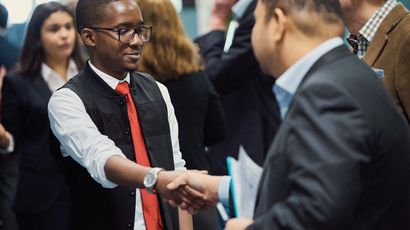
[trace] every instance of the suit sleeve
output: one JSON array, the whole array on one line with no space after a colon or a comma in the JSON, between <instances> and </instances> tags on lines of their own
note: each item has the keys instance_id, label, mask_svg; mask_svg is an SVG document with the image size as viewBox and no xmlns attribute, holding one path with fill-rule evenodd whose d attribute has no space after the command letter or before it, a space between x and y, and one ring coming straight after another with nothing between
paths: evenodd
<instances>
[{"instance_id":1,"label":"suit sleeve","mask_svg":"<svg viewBox=\"0 0 410 230\"><path fill-rule=\"evenodd\" d=\"M24 113L22 104L25 99L24 88L24 84L15 76L10 75L4 78L1 101L1 121L5 128L13 137L15 142L15 146L19 145L20 136L23 131L24 127L23 117Z\"/></svg>"},{"instance_id":2,"label":"suit sleeve","mask_svg":"<svg viewBox=\"0 0 410 230\"><path fill-rule=\"evenodd\" d=\"M225 41L225 31L213 31L199 38L194 41L199 45L200 51L205 62L205 71L219 93L227 94L227 93L245 83L250 78L255 76L254 71L258 69L258 65L253 53L251 42L251 32L254 21L252 11L250 11L250 14L241 19L239 26L236 30L232 44L228 52L224 52L223 49Z\"/></svg>"},{"instance_id":3,"label":"suit sleeve","mask_svg":"<svg viewBox=\"0 0 410 230\"><path fill-rule=\"evenodd\" d=\"M224 114L218 93L217 93L212 85L207 78L204 78L210 95L209 102L205 119L204 130L204 145L207 146L212 145L224 140L226 134L225 129L225 119Z\"/></svg>"},{"instance_id":4,"label":"suit sleeve","mask_svg":"<svg viewBox=\"0 0 410 230\"><path fill-rule=\"evenodd\" d=\"M284 200L274 203L269 210L256 218L254 224L247 229L348 229L341 220L351 219L351 212L354 208L361 189L360 174L360 164L369 160L364 139L368 136L368 127L361 111L355 103L354 99L333 85L327 84L309 84L294 98L294 103L283 125L290 125L290 130L284 155L289 164L288 168L289 194ZM266 190L271 190L276 188L262 188Z\"/></svg>"},{"instance_id":5,"label":"suit sleeve","mask_svg":"<svg viewBox=\"0 0 410 230\"><path fill-rule=\"evenodd\" d=\"M410 122L410 65L408 64L408 60L410 56L410 34L408 34L402 39L402 43L397 51L399 54L397 58L396 67L397 72L396 75L396 82L395 82L400 102L408 122Z\"/></svg>"}]
</instances>

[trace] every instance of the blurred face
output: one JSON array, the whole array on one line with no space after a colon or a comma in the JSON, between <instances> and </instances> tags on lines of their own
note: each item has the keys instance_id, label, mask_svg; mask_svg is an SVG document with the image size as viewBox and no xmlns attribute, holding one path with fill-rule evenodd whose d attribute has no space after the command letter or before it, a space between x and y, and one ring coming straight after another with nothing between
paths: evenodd
<instances>
[{"instance_id":1,"label":"blurred face","mask_svg":"<svg viewBox=\"0 0 410 230\"><path fill-rule=\"evenodd\" d=\"M266 8L264 4L259 0L257 6L255 10L255 23L252 32L252 45L256 59L257 59L262 70L264 72L268 74L272 74L271 70L273 66L272 66L275 62L272 57L271 53L274 53L275 42L272 38L271 33L271 26L274 20L271 19L268 21L265 20L266 14Z\"/></svg>"},{"instance_id":2,"label":"blurred face","mask_svg":"<svg viewBox=\"0 0 410 230\"><path fill-rule=\"evenodd\" d=\"M134 37L130 43L124 43L118 40L118 32L107 30L92 29L94 38L94 53L92 59L93 65L110 75L120 79L124 77L126 72L135 71L138 63L143 45L143 42L137 34ZM95 27L119 29L122 28L135 28L143 25L143 21L139 7L134 0L113 1L105 7L105 18L97 25Z\"/></svg>"},{"instance_id":3,"label":"blurred face","mask_svg":"<svg viewBox=\"0 0 410 230\"><path fill-rule=\"evenodd\" d=\"M42 26L41 31L41 41L46 60L54 59L55 60L67 60L71 55L74 49L75 44L76 34L73 19L68 13L62 11L58 11L51 14L45 21Z\"/></svg>"}]
</instances>

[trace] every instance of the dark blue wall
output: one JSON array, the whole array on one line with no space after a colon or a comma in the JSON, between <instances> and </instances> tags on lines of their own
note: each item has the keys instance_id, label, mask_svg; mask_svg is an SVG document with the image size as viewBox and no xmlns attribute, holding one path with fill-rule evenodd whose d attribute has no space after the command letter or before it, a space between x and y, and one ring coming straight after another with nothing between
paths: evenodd
<instances>
[{"instance_id":1,"label":"dark blue wall","mask_svg":"<svg viewBox=\"0 0 410 230\"><path fill-rule=\"evenodd\" d=\"M410 8L410 0L402 0L399 2L403 2L404 5L408 8Z\"/></svg>"}]
</instances>

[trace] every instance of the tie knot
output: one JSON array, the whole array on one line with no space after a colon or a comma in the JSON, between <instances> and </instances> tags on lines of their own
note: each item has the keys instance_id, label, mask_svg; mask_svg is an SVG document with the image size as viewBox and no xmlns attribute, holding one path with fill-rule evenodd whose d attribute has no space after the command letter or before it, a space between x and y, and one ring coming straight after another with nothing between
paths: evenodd
<instances>
[{"instance_id":1,"label":"tie knot","mask_svg":"<svg viewBox=\"0 0 410 230\"><path fill-rule=\"evenodd\" d=\"M124 81L122 82L121 82L116 86L115 90L121 94L124 95L126 95L131 92L130 91L129 87L128 82Z\"/></svg>"}]
</instances>

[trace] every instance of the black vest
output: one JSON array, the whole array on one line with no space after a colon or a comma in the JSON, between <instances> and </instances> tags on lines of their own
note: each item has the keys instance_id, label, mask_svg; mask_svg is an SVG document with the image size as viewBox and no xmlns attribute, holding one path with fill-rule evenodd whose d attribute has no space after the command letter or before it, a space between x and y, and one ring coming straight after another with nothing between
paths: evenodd
<instances>
[{"instance_id":1,"label":"black vest","mask_svg":"<svg viewBox=\"0 0 410 230\"><path fill-rule=\"evenodd\" d=\"M70 218L70 229L76 230L81 229L120 230L133 229L135 210L135 189L118 186L113 189L106 189L92 179L87 171L70 157L60 158L60 162L67 179L71 197ZM63 88L69 88L79 96L84 104L87 112L100 132L115 142L115 145L121 149L128 159L135 161L135 159L125 96L119 94L109 86L87 65L85 70L70 80ZM130 90L138 113L138 117L144 138L149 159L152 167L161 167L167 170L173 170L174 166L172 146L170 138L170 132L166 105L159 88L152 76L140 73L131 73ZM169 207L165 202L160 202L163 222L167 229L179 229L177 209ZM159 196L159 201L163 200Z\"/></svg>"}]
</instances>

